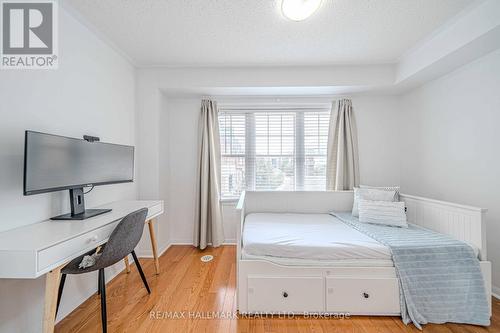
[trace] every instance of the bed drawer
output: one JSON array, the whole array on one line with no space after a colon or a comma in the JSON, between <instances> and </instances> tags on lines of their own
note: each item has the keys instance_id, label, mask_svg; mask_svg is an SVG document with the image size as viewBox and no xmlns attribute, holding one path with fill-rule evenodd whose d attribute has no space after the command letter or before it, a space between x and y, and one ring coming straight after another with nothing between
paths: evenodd
<instances>
[{"instance_id":1,"label":"bed drawer","mask_svg":"<svg viewBox=\"0 0 500 333\"><path fill-rule=\"evenodd\" d=\"M38 252L38 271L42 271L49 266L54 263L63 261L68 258L72 258L91 250L100 244L107 240L119 221L117 221L74 238L67 240Z\"/></svg>"},{"instance_id":2,"label":"bed drawer","mask_svg":"<svg viewBox=\"0 0 500 333\"><path fill-rule=\"evenodd\" d=\"M301 312L324 312L324 281L323 277L248 277L248 308L249 312Z\"/></svg>"},{"instance_id":3,"label":"bed drawer","mask_svg":"<svg viewBox=\"0 0 500 333\"><path fill-rule=\"evenodd\" d=\"M353 314L397 314L400 312L399 299L399 286L397 278L372 278L368 279L364 278L326 278L326 308L327 312L347 312Z\"/></svg>"}]
</instances>

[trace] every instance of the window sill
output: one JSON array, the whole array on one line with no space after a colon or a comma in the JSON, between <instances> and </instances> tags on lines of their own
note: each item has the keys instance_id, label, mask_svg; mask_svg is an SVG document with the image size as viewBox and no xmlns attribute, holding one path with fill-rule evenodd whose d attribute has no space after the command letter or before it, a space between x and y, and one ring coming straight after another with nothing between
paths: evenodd
<instances>
[{"instance_id":1,"label":"window sill","mask_svg":"<svg viewBox=\"0 0 500 333\"><path fill-rule=\"evenodd\" d=\"M239 198L237 197L233 198L222 198L218 201L223 204L228 203L226 204L233 203L237 203L239 200Z\"/></svg>"}]
</instances>

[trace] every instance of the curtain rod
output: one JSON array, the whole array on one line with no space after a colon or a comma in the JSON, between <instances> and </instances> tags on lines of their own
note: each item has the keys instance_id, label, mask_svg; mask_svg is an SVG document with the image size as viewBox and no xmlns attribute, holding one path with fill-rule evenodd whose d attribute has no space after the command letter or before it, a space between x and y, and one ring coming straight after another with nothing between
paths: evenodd
<instances>
[{"instance_id":1,"label":"curtain rod","mask_svg":"<svg viewBox=\"0 0 500 333\"><path fill-rule=\"evenodd\" d=\"M268 107L264 106L246 107L228 107L220 106L219 109L221 111L261 111L284 110L288 110L292 111L299 110L317 110L330 111L331 108L327 107L319 107L297 106L282 106Z\"/></svg>"}]
</instances>

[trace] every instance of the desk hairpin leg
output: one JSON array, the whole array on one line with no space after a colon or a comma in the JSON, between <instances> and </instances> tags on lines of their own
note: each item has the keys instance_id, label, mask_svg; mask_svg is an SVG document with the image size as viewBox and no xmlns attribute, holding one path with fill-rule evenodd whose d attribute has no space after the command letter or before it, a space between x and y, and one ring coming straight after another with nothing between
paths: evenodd
<instances>
[{"instance_id":1,"label":"desk hairpin leg","mask_svg":"<svg viewBox=\"0 0 500 333\"><path fill-rule=\"evenodd\" d=\"M151 219L147 221L149 229L150 236L155 266L156 274L160 274L159 261L157 248L157 244L155 232L153 223L155 219Z\"/></svg>"},{"instance_id":2,"label":"desk hairpin leg","mask_svg":"<svg viewBox=\"0 0 500 333\"><path fill-rule=\"evenodd\" d=\"M126 269L126 273L130 273L131 269L130 271L130 266L128 256L128 254L124 259Z\"/></svg>"},{"instance_id":3,"label":"desk hairpin leg","mask_svg":"<svg viewBox=\"0 0 500 333\"><path fill-rule=\"evenodd\" d=\"M45 303L44 307L43 328L43 333L53 333L55 324L55 319L57 303L58 293L59 284L61 276L61 269L66 265L64 264L54 269L46 274L45 291Z\"/></svg>"},{"instance_id":4,"label":"desk hairpin leg","mask_svg":"<svg viewBox=\"0 0 500 333\"><path fill-rule=\"evenodd\" d=\"M148 224L152 249L155 266L155 270L157 275L160 274L159 261L157 248L157 244L153 221L154 223L154 220L155 219L151 219L145 222ZM130 272L130 267L129 263L128 256L124 258L124 260L127 274L128 273Z\"/></svg>"}]
</instances>

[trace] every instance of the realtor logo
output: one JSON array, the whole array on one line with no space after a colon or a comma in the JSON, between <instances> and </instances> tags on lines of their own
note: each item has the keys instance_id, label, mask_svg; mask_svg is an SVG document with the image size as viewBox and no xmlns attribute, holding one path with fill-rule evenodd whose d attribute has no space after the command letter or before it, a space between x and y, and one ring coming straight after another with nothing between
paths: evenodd
<instances>
[{"instance_id":1,"label":"realtor logo","mask_svg":"<svg viewBox=\"0 0 500 333\"><path fill-rule=\"evenodd\" d=\"M24 1L3 0L1 3L2 32L1 53L1 69L56 69L58 61L57 53L57 4L54 0Z\"/></svg>"}]
</instances>

